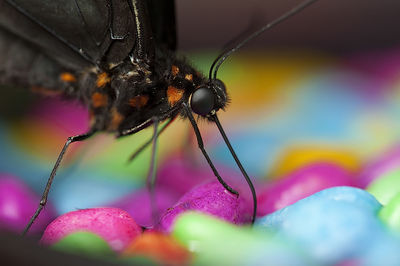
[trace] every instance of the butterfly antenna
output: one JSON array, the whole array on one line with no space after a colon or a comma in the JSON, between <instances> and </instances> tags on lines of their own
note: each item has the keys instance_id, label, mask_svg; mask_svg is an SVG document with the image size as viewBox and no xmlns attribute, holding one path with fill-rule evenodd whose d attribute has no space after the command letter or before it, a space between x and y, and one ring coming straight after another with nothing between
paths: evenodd
<instances>
[{"instance_id":1,"label":"butterfly antenna","mask_svg":"<svg viewBox=\"0 0 400 266\"><path fill-rule=\"evenodd\" d=\"M266 30L270 29L306 8L319 0L307 0L296 6L276 19L260 28L260 29L256 31L243 40L234 47L223 52L215 59L210 68L209 75L209 80L216 79L217 73L219 68L226 59L233 53L239 49L243 46L248 42L262 34Z\"/></svg>"}]
</instances>

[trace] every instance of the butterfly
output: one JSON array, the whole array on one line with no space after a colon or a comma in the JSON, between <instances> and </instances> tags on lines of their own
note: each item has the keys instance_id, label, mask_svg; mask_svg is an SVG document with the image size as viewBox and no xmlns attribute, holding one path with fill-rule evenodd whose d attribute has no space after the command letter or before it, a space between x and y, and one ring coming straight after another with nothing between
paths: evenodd
<instances>
[{"instance_id":1,"label":"butterfly","mask_svg":"<svg viewBox=\"0 0 400 266\"><path fill-rule=\"evenodd\" d=\"M214 174L223 187L232 194L239 195L237 191L226 183L217 170L204 147L203 140L195 118L195 114L215 124L249 186L253 199L253 213L252 222L254 222L257 207L256 194L253 184L235 152L216 114L226 108L229 98L225 84L217 78L217 71L225 59L249 41L268 29L300 11L317 0L305 1L280 17L243 39L235 46L226 50L217 57L210 69L208 77L200 73L183 58L176 54L175 6L173 0L92 0L44 1L2 0L0 4L0 37L2 47L16 45L18 49L10 49L8 53L2 55L3 64L0 74L1 83L27 87L36 92L46 95L57 95L78 100L88 107L91 119L90 129L82 134L68 137L53 167L38 207L25 229L24 234L28 231L46 204L51 185L65 153L72 143L86 140L98 132L110 132L118 138L134 134L148 127L153 127L153 136L131 158L133 158L148 145L153 145L152 159L148 179L148 184L150 191L154 184L154 158L157 137L179 116L189 120L193 128L200 149ZM167 122L159 128L163 121Z\"/></svg>"}]
</instances>

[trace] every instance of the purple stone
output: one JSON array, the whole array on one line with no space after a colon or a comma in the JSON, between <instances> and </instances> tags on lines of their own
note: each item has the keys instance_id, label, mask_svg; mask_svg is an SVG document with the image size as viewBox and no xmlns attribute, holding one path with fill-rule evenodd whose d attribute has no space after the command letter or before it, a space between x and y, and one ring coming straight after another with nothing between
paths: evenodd
<instances>
[{"instance_id":1,"label":"purple stone","mask_svg":"<svg viewBox=\"0 0 400 266\"><path fill-rule=\"evenodd\" d=\"M197 185L202 183L208 180L215 180L215 177L210 169L201 165L191 164L189 160L182 155L178 154L170 157L159 167L157 175L157 186L159 186L174 190L180 196L187 192Z\"/></svg>"},{"instance_id":2,"label":"purple stone","mask_svg":"<svg viewBox=\"0 0 400 266\"><path fill-rule=\"evenodd\" d=\"M150 198L149 191L145 188L136 191L129 195L110 205L124 210L128 212L134 219L138 224L144 227L150 227L154 225L152 211L152 206ZM167 209L173 206L176 202L178 198L177 194L175 193L160 187L156 187L155 192L156 211L160 214L164 213Z\"/></svg>"},{"instance_id":3,"label":"purple stone","mask_svg":"<svg viewBox=\"0 0 400 266\"><path fill-rule=\"evenodd\" d=\"M241 224L250 221L252 209L248 208L249 204L243 196L238 197L228 192L218 181L213 181L197 186L182 197L175 206L165 212L161 219L157 229L164 232L169 232L172 230L173 224L177 216L184 212L191 210L193 211L197 211L212 215L225 220L234 224Z\"/></svg>"},{"instance_id":4,"label":"purple stone","mask_svg":"<svg viewBox=\"0 0 400 266\"><path fill-rule=\"evenodd\" d=\"M21 233L38 206L39 202L39 197L32 192L27 186L16 177L9 174L1 173L0 176L0 229L3 229L19 233ZM55 216L54 211L50 204L47 204L45 208L41 213L31 228L28 234L38 234L42 233L47 225L52 221Z\"/></svg>"}]
</instances>

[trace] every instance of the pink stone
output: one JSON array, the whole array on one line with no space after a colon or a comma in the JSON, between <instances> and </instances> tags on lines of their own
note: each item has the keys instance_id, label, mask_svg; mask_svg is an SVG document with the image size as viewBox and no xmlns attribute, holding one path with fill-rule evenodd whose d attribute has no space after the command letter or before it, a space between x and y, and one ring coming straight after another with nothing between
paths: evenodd
<instances>
[{"instance_id":1,"label":"pink stone","mask_svg":"<svg viewBox=\"0 0 400 266\"><path fill-rule=\"evenodd\" d=\"M16 177L8 174L0 174L0 229L10 230L17 233L21 233L38 207L39 201L39 196L35 195L25 184ZM54 210L50 204L48 204L30 229L29 234L41 234L45 228L55 216Z\"/></svg>"},{"instance_id":2,"label":"pink stone","mask_svg":"<svg viewBox=\"0 0 400 266\"><path fill-rule=\"evenodd\" d=\"M317 192L330 187L339 186L354 186L354 179L341 167L337 165L328 163L314 163L299 169L273 184L264 188L258 193L257 198L258 205L257 216L263 216L265 215L292 204L299 200L309 196Z\"/></svg>"},{"instance_id":3,"label":"pink stone","mask_svg":"<svg viewBox=\"0 0 400 266\"><path fill-rule=\"evenodd\" d=\"M127 212L117 208L91 208L70 212L60 216L47 227L41 239L41 243L48 245L54 244L55 243L67 235L76 232L83 231L95 233L108 242L108 243L114 251L119 252L126 248L132 240L141 234L141 229Z\"/></svg>"},{"instance_id":4,"label":"pink stone","mask_svg":"<svg viewBox=\"0 0 400 266\"><path fill-rule=\"evenodd\" d=\"M172 230L173 224L177 216L186 211L193 210L213 215L232 223L236 224L240 224L247 222L251 219L250 210L244 206L248 206L244 197L234 195L229 192L217 181L213 181L198 186L193 189L184 195L173 208L170 209L163 215L157 228L161 231L165 232L169 232Z\"/></svg>"},{"instance_id":5,"label":"pink stone","mask_svg":"<svg viewBox=\"0 0 400 266\"><path fill-rule=\"evenodd\" d=\"M157 175L157 186L165 187L166 188L171 189L175 192L180 196L187 192L197 185L201 184L207 180L215 180L215 177L209 167L204 167L204 165L196 165L193 161L193 164L190 163L190 159L186 158L181 154L176 154L176 155L168 157L168 159L159 167Z\"/></svg>"},{"instance_id":6,"label":"pink stone","mask_svg":"<svg viewBox=\"0 0 400 266\"><path fill-rule=\"evenodd\" d=\"M119 200L111 206L115 207L120 208L128 212L134 219L138 224L144 227L150 227L154 225L152 210L152 205L150 199L150 195L147 189L145 188L134 192L131 194ZM158 214L163 214L166 210L174 205L178 199L176 193L170 191L165 188L159 187L155 187L155 200Z\"/></svg>"}]
</instances>

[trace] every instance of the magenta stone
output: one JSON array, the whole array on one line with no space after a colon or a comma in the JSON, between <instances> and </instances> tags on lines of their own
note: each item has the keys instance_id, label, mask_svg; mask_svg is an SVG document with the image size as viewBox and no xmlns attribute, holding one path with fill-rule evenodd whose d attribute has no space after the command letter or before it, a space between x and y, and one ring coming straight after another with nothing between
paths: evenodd
<instances>
[{"instance_id":1,"label":"magenta stone","mask_svg":"<svg viewBox=\"0 0 400 266\"><path fill-rule=\"evenodd\" d=\"M47 245L53 244L69 234L81 231L91 232L100 236L107 241L110 246L113 250L118 252L123 250L134 239L141 234L141 229L127 212L117 208L94 208L90 209L86 209L70 212L60 216L47 227L40 242Z\"/></svg>"},{"instance_id":2,"label":"magenta stone","mask_svg":"<svg viewBox=\"0 0 400 266\"><path fill-rule=\"evenodd\" d=\"M25 184L16 177L11 175L2 173L0 176L0 228L18 233L21 233L38 207L40 198L32 192ZM36 221L30 229L29 234L40 234L55 216L54 211L49 203L41 213Z\"/></svg>"},{"instance_id":3,"label":"magenta stone","mask_svg":"<svg viewBox=\"0 0 400 266\"><path fill-rule=\"evenodd\" d=\"M400 169L400 145L398 145L392 149L388 151L380 157L366 165L360 175L358 179L357 185L362 188L366 187L374 180L388 172L396 169Z\"/></svg>"},{"instance_id":4,"label":"magenta stone","mask_svg":"<svg viewBox=\"0 0 400 266\"><path fill-rule=\"evenodd\" d=\"M141 189L119 200L111 206L115 207L120 208L128 212L134 219L138 224L144 227L150 227L154 225L152 214L152 206L149 193L147 189ZM174 205L178 199L177 194L164 188L158 187L155 190L155 200L158 214L163 214L166 210Z\"/></svg>"},{"instance_id":5,"label":"magenta stone","mask_svg":"<svg viewBox=\"0 0 400 266\"><path fill-rule=\"evenodd\" d=\"M166 188L171 189L175 192L180 196L191 190L194 187L208 180L215 180L215 177L209 167L207 167L191 164L190 161L181 154L176 154L178 155L171 156L159 167L157 175L157 186L165 187Z\"/></svg>"},{"instance_id":6,"label":"magenta stone","mask_svg":"<svg viewBox=\"0 0 400 266\"><path fill-rule=\"evenodd\" d=\"M161 166L158 171L157 178L157 187L161 187L166 189L171 192L175 193L179 196L182 196L198 185L208 182L216 181L216 178L206 161L203 161L204 164L199 165L194 162L191 163L189 158L185 158L183 154L178 153L178 154L169 157ZM251 194L247 184L242 175L239 169L232 169L225 166L216 164L216 167L221 175L227 183L240 192L241 196L245 197L247 200L251 201ZM257 179L251 177L255 187L257 190Z\"/></svg>"},{"instance_id":7,"label":"magenta stone","mask_svg":"<svg viewBox=\"0 0 400 266\"><path fill-rule=\"evenodd\" d=\"M230 193L217 181L213 181L196 187L184 195L173 208L164 213L157 228L161 231L165 232L169 232L172 230L173 224L177 216L186 211L192 210L210 214L235 224L241 224L250 221L251 217L251 209L247 208L248 204L242 195L238 197Z\"/></svg>"},{"instance_id":8,"label":"magenta stone","mask_svg":"<svg viewBox=\"0 0 400 266\"><path fill-rule=\"evenodd\" d=\"M277 182L266 187L259 192L257 197L258 205L257 216L263 216L265 215L292 204L299 200L309 196L317 192L330 187L339 186L354 186L353 178L341 167L337 165L329 163L314 163L297 170Z\"/></svg>"}]
</instances>

